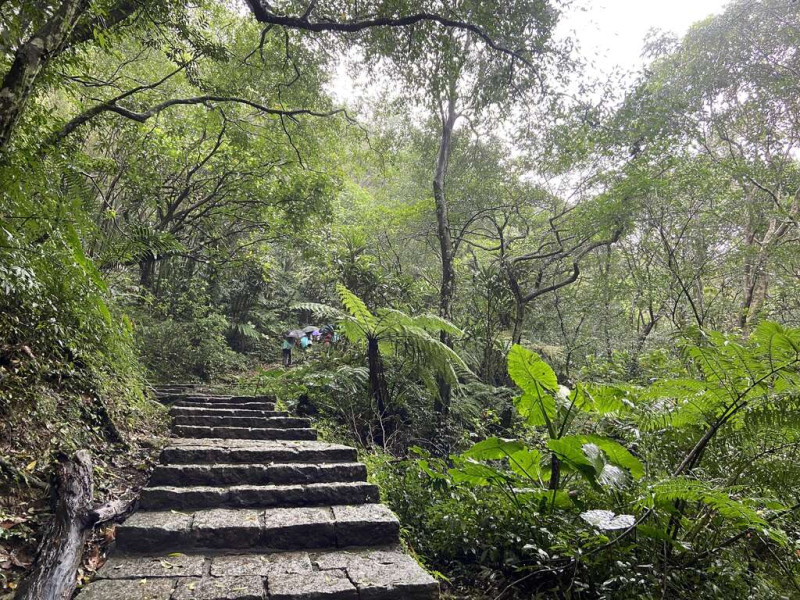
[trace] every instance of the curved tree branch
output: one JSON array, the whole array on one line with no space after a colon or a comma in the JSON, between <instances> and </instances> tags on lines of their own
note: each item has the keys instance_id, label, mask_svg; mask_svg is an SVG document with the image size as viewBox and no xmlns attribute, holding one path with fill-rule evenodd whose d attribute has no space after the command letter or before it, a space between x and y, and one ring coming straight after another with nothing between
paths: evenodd
<instances>
[{"instance_id":1,"label":"curved tree branch","mask_svg":"<svg viewBox=\"0 0 800 600\"><path fill-rule=\"evenodd\" d=\"M138 112L118 105L118 101L144 89L152 89L156 84L149 86L142 86L93 107L70 120L64 127L52 136L50 140L51 144L56 144L93 118L103 113L111 112L132 120L142 123L170 107L184 105L193 105L213 103L233 103L246 105L256 109L263 114L290 118L294 120L299 116L308 116L321 118L342 115L352 124L357 124L356 120L348 114L347 110L343 108L334 109L330 111L322 112L309 109L280 109L270 108L253 101L243 98L228 96L207 95L190 98L177 98L164 101L142 112Z\"/></svg>"},{"instance_id":2,"label":"curved tree branch","mask_svg":"<svg viewBox=\"0 0 800 600\"><path fill-rule=\"evenodd\" d=\"M311 21L310 17L316 3L312 2L304 15L300 16L279 15L272 11L270 7L259 0L245 0L255 18L260 22L289 28L315 32L356 33L369 29L379 27L407 27L423 22L432 22L447 27L467 31L479 37L486 45L494 50L515 58L527 66L533 68L532 63L518 51L509 48L493 39L486 31L474 24L434 13L422 12L404 16L392 17L378 17L358 19L349 21Z\"/></svg>"}]
</instances>

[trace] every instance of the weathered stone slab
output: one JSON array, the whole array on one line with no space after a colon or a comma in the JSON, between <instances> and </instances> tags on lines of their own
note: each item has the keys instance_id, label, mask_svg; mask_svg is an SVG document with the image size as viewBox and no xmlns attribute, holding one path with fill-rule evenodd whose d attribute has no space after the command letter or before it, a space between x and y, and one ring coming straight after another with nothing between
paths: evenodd
<instances>
[{"instance_id":1,"label":"weathered stone slab","mask_svg":"<svg viewBox=\"0 0 800 600\"><path fill-rule=\"evenodd\" d=\"M318 572L294 575L284 575L268 577L267 586L270 600L358 600L358 591L349 579L344 571L331 570L331 571Z\"/></svg>"},{"instance_id":2,"label":"weathered stone slab","mask_svg":"<svg viewBox=\"0 0 800 600\"><path fill-rule=\"evenodd\" d=\"M171 600L261 600L265 598L266 593L264 580L260 577L246 576L208 578L198 581L179 581Z\"/></svg>"},{"instance_id":3,"label":"weathered stone slab","mask_svg":"<svg viewBox=\"0 0 800 600\"><path fill-rule=\"evenodd\" d=\"M167 548L183 549L189 541L189 534L193 518L191 514L187 514L174 511L163 511L158 512L138 512L133 515L117 529L116 542L120 548L130 550L151 552Z\"/></svg>"},{"instance_id":4,"label":"weathered stone slab","mask_svg":"<svg viewBox=\"0 0 800 600\"><path fill-rule=\"evenodd\" d=\"M379 495L377 487L365 482L345 482L341 483L298 485L279 485L216 487L203 486L187 487L158 486L145 488L142 492L140 507L146 510L178 509L184 511L213 508L260 508L306 506L321 506L337 504L355 504L378 501Z\"/></svg>"},{"instance_id":5,"label":"weathered stone slab","mask_svg":"<svg viewBox=\"0 0 800 600\"><path fill-rule=\"evenodd\" d=\"M201 415L178 415L174 417L174 424L180 426L236 427L259 428L310 428L310 420L304 418L285 416L266 417L237 415L220 416L200 414Z\"/></svg>"},{"instance_id":6,"label":"weathered stone slab","mask_svg":"<svg viewBox=\"0 0 800 600\"><path fill-rule=\"evenodd\" d=\"M177 580L160 578L155 579L130 580L124 579L109 579L92 582L81 591L80 600L169 600Z\"/></svg>"},{"instance_id":7,"label":"weathered stone slab","mask_svg":"<svg viewBox=\"0 0 800 600\"><path fill-rule=\"evenodd\" d=\"M276 428L221 427L177 425L173 428L173 434L179 437L200 438L219 438L265 440L316 440L316 433L313 429L305 428L288 428L284 429Z\"/></svg>"},{"instance_id":8,"label":"weathered stone slab","mask_svg":"<svg viewBox=\"0 0 800 600\"><path fill-rule=\"evenodd\" d=\"M303 486L298 485L282 486L255 486L246 485L231 487L231 505L238 507L281 507L302 506L306 505Z\"/></svg>"},{"instance_id":9,"label":"weathered stone slab","mask_svg":"<svg viewBox=\"0 0 800 600\"><path fill-rule=\"evenodd\" d=\"M371 503L379 501L379 488L373 484L365 482L346 482L331 484L309 484L304 487L304 497L307 505L342 505Z\"/></svg>"},{"instance_id":10,"label":"weathered stone slab","mask_svg":"<svg viewBox=\"0 0 800 600\"><path fill-rule=\"evenodd\" d=\"M274 464L270 466L269 473L270 483L279 484L289 484L302 483L306 484L319 483L365 481L367 477L366 467L363 463L349 462L348 463L326 464Z\"/></svg>"},{"instance_id":11,"label":"weathered stone slab","mask_svg":"<svg viewBox=\"0 0 800 600\"><path fill-rule=\"evenodd\" d=\"M221 576L261 576L291 574L311 573L313 569L308 553L302 552L287 552L284 553L230 555L214 557L211 564L211 575L216 577Z\"/></svg>"},{"instance_id":12,"label":"weathered stone slab","mask_svg":"<svg viewBox=\"0 0 800 600\"><path fill-rule=\"evenodd\" d=\"M197 546L203 548L246 548L259 546L261 538L261 530L260 515L258 511L241 509L236 510L226 509L214 509L195 512L192 531Z\"/></svg>"},{"instance_id":13,"label":"weathered stone slab","mask_svg":"<svg viewBox=\"0 0 800 600\"><path fill-rule=\"evenodd\" d=\"M113 555L100 570L97 577L101 579L137 579L163 577L199 577L203 575L205 557L201 555L190 555L179 553L173 553L173 555L155 556L139 556Z\"/></svg>"},{"instance_id":14,"label":"weathered stone slab","mask_svg":"<svg viewBox=\"0 0 800 600\"><path fill-rule=\"evenodd\" d=\"M171 509L188 510L199 508L221 507L227 504L230 498L230 488L200 486L187 488L181 487L160 486L144 488L141 492L140 508L147 510Z\"/></svg>"},{"instance_id":15,"label":"weathered stone slab","mask_svg":"<svg viewBox=\"0 0 800 600\"><path fill-rule=\"evenodd\" d=\"M231 402L247 402L258 401L275 402L275 396L271 395L265 395L257 395L249 396L247 395L231 396L230 399Z\"/></svg>"},{"instance_id":16,"label":"weathered stone slab","mask_svg":"<svg viewBox=\"0 0 800 600\"><path fill-rule=\"evenodd\" d=\"M246 409L265 410L274 410L275 406L272 402L251 402L235 403L218 401L212 402L199 400L193 401L182 400L174 405L179 408L189 407L212 408Z\"/></svg>"},{"instance_id":17,"label":"weathered stone slab","mask_svg":"<svg viewBox=\"0 0 800 600\"><path fill-rule=\"evenodd\" d=\"M431 600L438 597L439 584L419 566L414 560L407 556L398 554L393 562L380 562L372 559L368 556L360 556L351 561L346 570L350 579L358 588L360 600Z\"/></svg>"},{"instance_id":18,"label":"weathered stone slab","mask_svg":"<svg viewBox=\"0 0 800 600\"><path fill-rule=\"evenodd\" d=\"M258 485L276 484L281 485L361 481L366 481L366 467L360 463L318 464L296 463L268 464L185 464L160 465L153 472L149 482L149 486L170 486L187 487L191 486Z\"/></svg>"},{"instance_id":19,"label":"weathered stone slab","mask_svg":"<svg viewBox=\"0 0 800 600\"><path fill-rule=\"evenodd\" d=\"M174 464L203 463L292 463L296 462L311 463L354 462L358 458L355 449L346 446L315 441L291 440L244 440L203 438L172 438L169 446L162 451L160 462Z\"/></svg>"},{"instance_id":20,"label":"weathered stone slab","mask_svg":"<svg viewBox=\"0 0 800 600\"><path fill-rule=\"evenodd\" d=\"M299 549L318 548L334 546L336 540L333 519L330 509L326 508L281 508L267 509L264 515L265 529L263 538L265 546L278 549Z\"/></svg>"},{"instance_id":21,"label":"weathered stone slab","mask_svg":"<svg viewBox=\"0 0 800 600\"><path fill-rule=\"evenodd\" d=\"M359 591L359 599L364 600L430 600L438 597L438 583L429 575L409 556L404 554L400 548L374 549L361 549L350 551L323 552L311 555L312 562L319 569L323 571L332 569L337 570L344 569Z\"/></svg>"},{"instance_id":22,"label":"weathered stone slab","mask_svg":"<svg viewBox=\"0 0 800 600\"><path fill-rule=\"evenodd\" d=\"M338 504L354 504L378 501L379 492L375 485L364 482L347 482L341 483L275 486L236 486L230 488L230 502L231 506L252 507L280 507L303 506L320 506Z\"/></svg>"},{"instance_id":23,"label":"weathered stone slab","mask_svg":"<svg viewBox=\"0 0 800 600\"><path fill-rule=\"evenodd\" d=\"M362 504L364 505L338 506L332 507L336 524L336 538L338 547L357 546L365 546L394 543L399 537L399 523L396 517L386 506L379 504Z\"/></svg>"},{"instance_id":24,"label":"weathered stone slab","mask_svg":"<svg viewBox=\"0 0 800 600\"><path fill-rule=\"evenodd\" d=\"M174 407L170 409L170 414L175 417L184 416L220 416L224 417L229 416L266 417L288 417L289 413L285 411L235 408L216 408L194 407Z\"/></svg>"}]
</instances>

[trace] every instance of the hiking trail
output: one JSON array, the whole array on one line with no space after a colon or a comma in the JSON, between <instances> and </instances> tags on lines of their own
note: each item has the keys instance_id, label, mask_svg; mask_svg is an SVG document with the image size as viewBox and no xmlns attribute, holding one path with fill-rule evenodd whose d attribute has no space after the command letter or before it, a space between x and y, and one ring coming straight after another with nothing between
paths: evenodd
<instances>
[{"instance_id":1,"label":"hiking trail","mask_svg":"<svg viewBox=\"0 0 800 600\"><path fill-rule=\"evenodd\" d=\"M439 597L438 584L399 546L399 524L395 515L379 501L378 487L367 482L367 471L352 447L320 442L308 420L277 411L270 397L202 395L175 385L160 389L160 400L172 404L173 437L163 451L147 487L143 489L138 510L117 529L115 550L94 581L80 592L77 600L431 600Z\"/></svg>"}]
</instances>

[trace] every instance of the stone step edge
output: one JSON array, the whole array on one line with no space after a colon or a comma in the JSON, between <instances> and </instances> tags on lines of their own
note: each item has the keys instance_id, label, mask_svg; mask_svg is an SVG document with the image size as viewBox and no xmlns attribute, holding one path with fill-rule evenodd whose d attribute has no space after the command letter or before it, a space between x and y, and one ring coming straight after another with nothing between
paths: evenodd
<instances>
[{"instance_id":1,"label":"stone step edge","mask_svg":"<svg viewBox=\"0 0 800 600\"><path fill-rule=\"evenodd\" d=\"M257 409L221 408L191 407L172 407L169 412L173 416L236 416L293 416L287 411L267 410Z\"/></svg>"},{"instance_id":2,"label":"stone step edge","mask_svg":"<svg viewBox=\"0 0 800 600\"><path fill-rule=\"evenodd\" d=\"M375 504L380 501L379 488L374 484L364 481L350 482L314 483L281 485L193 486L173 486L167 485L147 487L141 491L139 502L141 508L148 511L180 510L189 511L215 509L254 509L320 507L335 505L358 505Z\"/></svg>"},{"instance_id":3,"label":"stone step edge","mask_svg":"<svg viewBox=\"0 0 800 600\"><path fill-rule=\"evenodd\" d=\"M368 548L354 548L346 550L324 549L319 551L233 554L208 553L152 556L113 555L78 599L83 600L123 600L144 595L160 600L185 598L186 590L190 591L189 596L224 598L231 600L257 599L298 600L305 598L335 598L339 600L433 600L439 597L439 584L415 561L397 545Z\"/></svg>"},{"instance_id":4,"label":"stone step edge","mask_svg":"<svg viewBox=\"0 0 800 600\"><path fill-rule=\"evenodd\" d=\"M357 462L308 463L304 462L288 463L272 462L274 463L224 463L202 464L161 464L156 466L150 478L148 486L158 486L171 485L177 487L207 484L184 484L185 480L196 478L213 477L237 479L245 479L252 476L263 476L265 484L318 483L329 483L359 481L366 481L367 473L365 464ZM359 479L316 481L305 480L294 482L286 481L294 477L303 478L315 476L336 476L336 471L341 476L359 477ZM157 483L170 479L171 475L186 478L178 483ZM235 483L226 483L223 485L238 485Z\"/></svg>"},{"instance_id":5,"label":"stone step edge","mask_svg":"<svg viewBox=\"0 0 800 600\"><path fill-rule=\"evenodd\" d=\"M172 431L173 436L183 438L203 439L212 438L239 440L286 441L313 441L317 439L317 435L315 429L294 427L284 428L262 428L222 426L220 427L176 425Z\"/></svg>"},{"instance_id":6,"label":"stone step edge","mask_svg":"<svg viewBox=\"0 0 800 600\"><path fill-rule=\"evenodd\" d=\"M263 548L294 550L386 545L399 542L399 522L394 514L382 504L373 503L358 505L338 505L308 508L228 509L198 510L193 512L165 511L139 511L117 528L116 544L130 552L144 553L167 549L177 551L210 548L220 549Z\"/></svg>"},{"instance_id":7,"label":"stone step edge","mask_svg":"<svg viewBox=\"0 0 800 600\"><path fill-rule=\"evenodd\" d=\"M311 428L311 420L303 417L287 416L268 416L228 415L173 415L174 425L192 426L192 423L199 423L195 426L204 426L213 427L216 425L203 423L207 422L227 426L236 426L236 423L257 423L266 425L279 426L283 426L286 428ZM224 425L229 422L231 425Z\"/></svg>"},{"instance_id":8,"label":"stone step edge","mask_svg":"<svg viewBox=\"0 0 800 600\"><path fill-rule=\"evenodd\" d=\"M263 463L304 464L311 461L321 464L335 464L341 462L353 462L357 460L357 451L352 448L278 448L224 448L201 445L192 446L168 446L162 449L160 457L161 464L174 465L185 465L198 464L198 460L204 463L245 464L261 461ZM212 440L215 438L195 438L205 440ZM255 442L270 440L246 440ZM189 440L193 438L177 438L183 440ZM290 440L272 440L276 441L292 441Z\"/></svg>"}]
</instances>

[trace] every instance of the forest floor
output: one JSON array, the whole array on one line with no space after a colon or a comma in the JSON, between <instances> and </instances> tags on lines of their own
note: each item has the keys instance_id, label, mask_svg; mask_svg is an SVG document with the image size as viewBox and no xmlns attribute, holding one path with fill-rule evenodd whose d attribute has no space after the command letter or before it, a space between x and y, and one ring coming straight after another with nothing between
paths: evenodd
<instances>
[{"instance_id":1,"label":"forest floor","mask_svg":"<svg viewBox=\"0 0 800 600\"><path fill-rule=\"evenodd\" d=\"M50 481L56 449L69 454L82 447L92 453L95 502L101 504L113 499L129 500L135 498L147 480L165 440L165 420L157 418L141 421L129 427L122 418L120 432L126 440L124 444L108 443L96 429L72 414L77 405L86 402L85 398L54 395L51 391L48 408L42 403L24 419L0 418L0 600L11 599L18 583L30 569L40 537L51 515L51 492ZM93 531L78 577L88 579L106 560L106 548L114 538L114 523Z\"/></svg>"}]
</instances>

